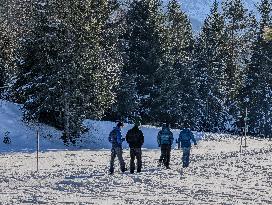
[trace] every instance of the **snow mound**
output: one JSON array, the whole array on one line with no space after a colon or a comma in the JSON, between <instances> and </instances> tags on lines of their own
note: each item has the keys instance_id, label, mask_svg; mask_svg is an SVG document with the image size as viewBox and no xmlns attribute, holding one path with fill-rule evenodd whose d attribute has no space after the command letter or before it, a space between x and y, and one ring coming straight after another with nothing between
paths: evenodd
<instances>
[{"instance_id":1,"label":"snow mound","mask_svg":"<svg viewBox=\"0 0 272 205\"><path fill-rule=\"evenodd\" d=\"M50 149L48 148L57 149L63 148L63 144L60 140L61 132L51 127L41 124L28 124L23 122L23 118L22 107L21 105L2 100L0 100L0 152L21 151L32 151L36 150L36 144L37 132L39 129L40 135L40 146L41 150ZM9 144L3 143L4 136L6 132L12 143Z\"/></svg>"},{"instance_id":2,"label":"snow mound","mask_svg":"<svg viewBox=\"0 0 272 205\"><path fill-rule=\"evenodd\" d=\"M108 141L108 137L110 132L116 125L117 124L113 122L109 122L105 121L103 122L99 121L87 120L83 123L89 130L89 132L83 136L85 143L82 144L89 146L84 148L104 149L108 149L112 146L111 145ZM144 125L140 127L144 135L144 143L143 148L150 149L158 148L157 137L158 132L162 129L161 128L153 126L148 125ZM176 145L176 138L177 140L179 135L180 131L181 130L175 129L170 129L173 133L174 137L174 142L173 147L177 146ZM125 124L124 128L122 129L122 133L123 137L125 137L128 130L132 128L134 126L131 124ZM204 134L200 132L193 132L197 141L202 139L204 138ZM128 148L128 144L124 141L123 146L124 148Z\"/></svg>"},{"instance_id":3,"label":"snow mound","mask_svg":"<svg viewBox=\"0 0 272 205\"><path fill-rule=\"evenodd\" d=\"M61 138L62 132L49 126L42 124L35 123L30 124L23 121L22 106L8 101L0 100L0 152L8 152L12 151L16 152L21 151L29 151L31 152L36 150L36 146L37 130L40 134L40 150L43 151L65 149L71 150L84 149L110 149L111 145L108 141L108 136L110 132L116 125L116 123L107 121L84 120L84 125L88 128L88 132L82 135L82 142L80 142L75 146L72 145L68 147L63 142ZM143 148L150 149L158 148L157 141L157 135L160 129L161 128L145 125L141 127L145 137ZM130 129L134 126L130 124L125 124L122 133L124 137L129 129ZM7 144L3 143L4 138L6 131L11 140L11 144ZM175 138L173 148L175 145L175 141L178 137L180 131L172 129ZM196 139L199 140L203 138L203 133L195 133ZM128 144L124 141L124 148L128 148Z\"/></svg>"}]
</instances>

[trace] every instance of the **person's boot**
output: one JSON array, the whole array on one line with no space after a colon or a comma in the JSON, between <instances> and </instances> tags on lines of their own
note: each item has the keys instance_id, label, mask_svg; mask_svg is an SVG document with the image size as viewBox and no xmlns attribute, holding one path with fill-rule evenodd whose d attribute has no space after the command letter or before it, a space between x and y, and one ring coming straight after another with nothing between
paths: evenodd
<instances>
[{"instance_id":1,"label":"person's boot","mask_svg":"<svg viewBox=\"0 0 272 205\"><path fill-rule=\"evenodd\" d=\"M156 166L161 167L162 163L161 161L158 161L158 165Z\"/></svg>"},{"instance_id":2,"label":"person's boot","mask_svg":"<svg viewBox=\"0 0 272 205\"><path fill-rule=\"evenodd\" d=\"M128 170L127 169L126 167L120 170L122 171L121 172L123 173Z\"/></svg>"},{"instance_id":3,"label":"person's boot","mask_svg":"<svg viewBox=\"0 0 272 205\"><path fill-rule=\"evenodd\" d=\"M165 169L171 169L169 166L169 165L164 166L167 168Z\"/></svg>"},{"instance_id":4,"label":"person's boot","mask_svg":"<svg viewBox=\"0 0 272 205\"><path fill-rule=\"evenodd\" d=\"M114 170L112 169L109 170L109 175L112 175L114 172Z\"/></svg>"},{"instance_id":5,"label":"person's boot","mask_svg":"<svg viewBox=\"0 0 272 205\"><path fill-rule=\"evenodd\" d=\"M134 170L132 168L130 171L131 174L134 174Z\"/></svg>"},{"instance_id":6,"label":"person's boot","mask_svg":"<svg viewBox=\"0 0 272 205\"><path fill-rule=\"evenodd\" d=\"M184 162L182 167L185 168L189 166L185 163Z\"/></svg>"},{"instance_id":7,"label":"person's boot","mask_svg":"<svg viewBox=\"0 0 272 205\"><path fill-rule=\"evenodd\" d=\"M140 173L141 172L141 168L138 168L137 171L137 173Z\"/></svg>"}]
</instances>

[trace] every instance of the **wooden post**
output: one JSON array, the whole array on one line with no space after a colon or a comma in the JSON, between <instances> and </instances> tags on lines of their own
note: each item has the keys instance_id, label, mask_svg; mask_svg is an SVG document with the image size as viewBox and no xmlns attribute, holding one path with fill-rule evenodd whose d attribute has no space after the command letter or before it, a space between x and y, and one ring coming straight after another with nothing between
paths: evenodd
<instances>
[{"instance_id":1,"label":"wooden post","mask_svg":"<svg viewBox=\"0 0 272 205\"><path fill-rule=\"evenodd\" d=\"M39 132L38 129L36 134L37 140L36 138L37 142L36 140L37 144L36 142L37 147L37 151L36 155L37 161L37 173L39 170Z\"/></svg>"}]
</instances>

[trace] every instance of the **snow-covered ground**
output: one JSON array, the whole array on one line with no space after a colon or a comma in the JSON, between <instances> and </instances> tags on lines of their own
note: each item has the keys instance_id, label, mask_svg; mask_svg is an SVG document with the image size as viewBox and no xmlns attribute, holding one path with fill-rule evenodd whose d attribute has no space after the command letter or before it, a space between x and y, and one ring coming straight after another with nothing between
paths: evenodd
<instances>
[{"instance_id":1,"label":"snow-covered ground","mask_svg":"<svg viewBox=\"0 0 272 205\"><path fill-rule=\"evenodd\" d=\"M121 174L116 163L116 173L111 176L107 175L110 154L109 150L50 151L40 153L40 171L36 173L36 166L35 153L4 153L0 155L0 204L128 204L245 204L272 204L271 194L272 190L272 142L267 140L248 139L248 149L244 149L241 155L239 151L239 139L225 137L213 139L209 137L199 142L198 146L193 148L191 157L192 161L190 167L182 170L180 161L181 155L181 150L172 150L171 165L171 170L167 170L157 167L157 160L160 154L159 149L143 149L143 173L135 174L126 173ZM129 162L129 152L126 148L123 155L127 163Z\"/></svg>"},{"instance_id":2,"label":"snow-covered ground","mask_svg":"<svg viewBox=\"0 0 272 205\"><path fill-rule=\"evenodd\" d=\"M247 142L248 146L242 153L239 152L240 138L226 135L211 135L207 134L203 137L198 137L198 146L193 147L191 156L192 162L189 168L181 169L181 150L172 150L171 165L171 170L167 170L157 167L157 161L160 155L160 151L157 146L156 137L159 128L148 126L142 127L145 137L145 142L143 150L143 168L142 173L132 175L128 172L121 174L116 161L116 173L112 176L108 175L110 151L110 145L107 140L110 131L116 123L86 120L84 123L90 130L84 135L82 143L73 147L66 147L60 138L62 132L41 124L25 124L22 120L21 106L5 101L0 101L0 205L9 204L100 204L215 204L272 204L272 141L265 139L259 139L249 138ZM40 141L41 149L39 167L39 172L36 172L35 138L37 129L42 137ZM6 131L10 132L11 144L7 145L2 142L3 135ZM125 161L129 166L129 151L125 143L124 155ZM131 125L127 124L123 131L124 136ZM180 130L173 130L176 139Z\"/></svg>"}]
</instances>

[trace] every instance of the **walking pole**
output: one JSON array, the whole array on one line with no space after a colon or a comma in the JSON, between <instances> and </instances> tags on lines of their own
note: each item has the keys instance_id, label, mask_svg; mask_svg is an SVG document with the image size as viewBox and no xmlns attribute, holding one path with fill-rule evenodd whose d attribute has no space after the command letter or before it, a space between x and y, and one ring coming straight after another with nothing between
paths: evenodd
<instances>
[{"instance_id":1,"label":"walking pole","mask_svg":"<svg viewBox=\"0 0 272 205\"><path fill-rule=\"evenodd\" d=\"M37 161L37 173L39 170L39 132L37 129L36 136L36 145L37 151L36 155Z\"/></svg>"}]
</instances>

